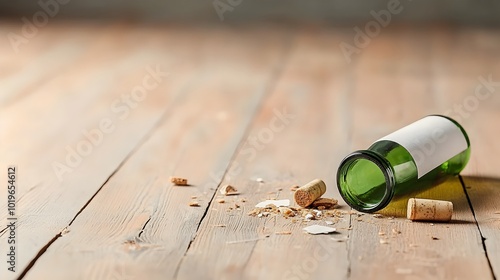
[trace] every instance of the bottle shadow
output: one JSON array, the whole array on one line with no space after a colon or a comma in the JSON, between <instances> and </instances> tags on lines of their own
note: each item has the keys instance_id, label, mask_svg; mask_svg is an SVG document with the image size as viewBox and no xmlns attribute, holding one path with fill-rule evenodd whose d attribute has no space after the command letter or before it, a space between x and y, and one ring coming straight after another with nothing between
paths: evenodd
<instances>
[{"instance_id":1,"label":"bottle shadow","mask_svg":"<svg viewBox=\"0 0 500 280\"><path fill-rule=\"evenodd\" d=\"M500 196L500 178L473 176L458 176L449 179L435 186L431 186L428 188L419 192L410 193L395 199L384 209L376 213L388 216L392 216L402 218L406 217L408 199L413 197L417 198L432 199L450 201L453 203L454 211L451 224L465 224L476 223L474 216L472 213L471 208L477 213L492 213L500 210L500 204L497 203Z\"/></svg>"},{"instance_id":2,"label":"bottle shadow","mask_svg":"<svg viewBox=\"0 0 500 280\"><path fill-rule=\"evenodd\" d=\"M500 205L497 200L500 196L500 178L481 176L473 176L465 175L460 178L471 207L478 219L489 218L500 218Z\"/></svg>"},{"instance_id":3,"label":"bottle shadow","mask_svg":"<svg viewBox=\"0 0 500 280\"><path fill-rule=\"evenodd\" d=\"M465 220L453 219L447 224L475 224L477 223L473 220Z\"/></svg>"}]
</instances>

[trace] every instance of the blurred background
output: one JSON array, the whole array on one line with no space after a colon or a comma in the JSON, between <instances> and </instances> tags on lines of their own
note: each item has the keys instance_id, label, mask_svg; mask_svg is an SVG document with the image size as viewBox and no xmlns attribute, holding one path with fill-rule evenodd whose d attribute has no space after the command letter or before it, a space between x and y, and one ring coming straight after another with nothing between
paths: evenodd
<instances>
[{"instance_id":1,"label":"blurred background","mask_svg":"<svg viewBox=\"0 0 500 280\"><path fill-rule=\"evenodd\" d=\"M310 20L326 20L338 23L349 23L371 19L370 10L381 10L387 7L388 1L379 0L345 1L341 0L321 1L305 1L297 0L283 1L275 0L267 1L221 0L208 1L186 0L163 1L159 0L136 1L130 0L123 1L115 0L101 1L95 0L61 0L57 2L64 6L58 14L58 17L102 19L131 19L145 21L187 20L219 21L220 19L214 7L226 8L231 11L224 14L224 20L252 20L275 19ZM405 0L401 2L409 7L398 16L398 20L419 21L444 21L467 24L500 24L500 1L484 0L479 1L465 0L454 1L450 0L435 1L429 0L417 1ZM33 14L40 9L40 2L52 2L50 1L18 1L0 0L0 12L2 16L16 16Z\"/></svg>"}]
</instances>

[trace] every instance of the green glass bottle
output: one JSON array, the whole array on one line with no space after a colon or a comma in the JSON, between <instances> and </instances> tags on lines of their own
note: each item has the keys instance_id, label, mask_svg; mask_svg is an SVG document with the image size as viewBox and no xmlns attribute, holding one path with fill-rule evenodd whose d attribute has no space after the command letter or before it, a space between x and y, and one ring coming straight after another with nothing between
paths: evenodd
<instances>
[{"instance_id":1,"label":"green glass bottle","mask_svg":"<svg viewBox=\"0 0 500 280\"><path fill-rule=\"evenodd\" d=\"M366 150L355 151L347 156L340 164L337 174L337 185L341 195L348 205L359 211L366 212L374 212L382 209L388 205L392 199L439 184L449 177L457 175L466 165L470 157L470 142L464 129L453 119L439 115L431 115L417 121L375 142Z\"/></svg>"}]
</instances>

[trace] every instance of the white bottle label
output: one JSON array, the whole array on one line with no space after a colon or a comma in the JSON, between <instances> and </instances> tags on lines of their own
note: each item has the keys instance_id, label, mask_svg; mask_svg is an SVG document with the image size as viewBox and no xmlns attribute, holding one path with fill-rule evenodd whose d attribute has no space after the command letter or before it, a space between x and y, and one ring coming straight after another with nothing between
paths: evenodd
<instances>
[{"instance_id":1,"label":"white bottle label","mask_svg":"<svg viewBox=\"0 0 500 280\"><path fill-rule=\"evenodd\" d=\"M412 156L416 164L418 174L418 178L420 178L440 165L468 148L468 144L464 135L458 126L448 119L440 116L427 116L380 139L377 142L384 140L392 141L404 147Z\"/></svg>"}]
</instances>

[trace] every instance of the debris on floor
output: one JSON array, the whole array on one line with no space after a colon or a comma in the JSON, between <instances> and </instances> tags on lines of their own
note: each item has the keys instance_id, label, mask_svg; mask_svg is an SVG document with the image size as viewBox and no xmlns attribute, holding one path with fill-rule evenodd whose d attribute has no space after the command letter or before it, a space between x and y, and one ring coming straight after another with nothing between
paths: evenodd
<instances>
[{"instance_id":1,"label":"debris on floor","mask_svg":"<svg viewBox=\"0 0 500 280\"><path fill-rule=\"evenodd\" d=\"M320 210L331 209L335 208L338 204L338 200L331 198L319 198L312 202L311 207Z\"/></svg>"},{"instance_id":2,"label":"debris on floor","mask_svg":"<svg viewBox=\"0 0 500 280\"><path fill-rule=\"evenodd\" d=\"M314 215L310 213L308 213L304 218L305 221L310 221L315 219L315 215Z\"/></svg>"},{"instance_id":3,"label":"debris on floor","mask_svg":"<svg viewBox=\"0 0 500 280\"><path fill-rule=\"evenodd\" d=\"M345 215L353 216L361 221L365 214L352 210L344 210L336 209L338 206L338 200L333 198L325 198L321 197L326 191L326 186L323 181L316 179L302 187L292 187L291 190L295 190L294 197L296 203L300 207L291 207L289 199L275 200L272 199L263 201L255 205L255 208L248 213L249 216L261 218L272 218L280 216L286 219L291 219L291 223L311 224L311 226L305 227L303 230L310 234L326 234L336 232L336 228L330 226L340 221L345 221ZM382 233L383 237L380 240L381 244L385 244L389 242L386 237L386 233ZM382 214L373 214L372 217L378 219L385 218ZM401 233L398 229L393 229L391 233L395 236ZM275 235L283 235L283 232L276 232ZM344 239L334 241L341 242L347 241ZM319 225L320 220L324 222L324 225ZM346 230L352 230L351 226Z\"/></svg>"},{"instance_id":4,"label":"debris on floor","mask_svg":"<svg viewBox=\"0 0 500 280\"><path fill-rule=\"evenodd\" d=\"M279 235L290 235L293 233L290 231L279 231L281 232L277 232L274 234Z\"/></svg>"},{"instance_id":5,"label":"debris on floor","mask_svg":"<svg viewBox=\"0 0 500 280\"><path fill-rule=\"evenodd\" d=\"M291 201L287 199L281 200L269 200L263 201L257 204L255 209L249 212L248 215L252 216L263 217L280 214L286 218L298 217L304 219L302 221L321 220L327 217L334 217L339 220L342 212L338 211L332 211L338 204L338 200L331 198L320 198L326 191L326 186L324 182L318 179L316 179L302 187L297 187L295 194L294 193L295 202L300 206L306 205L307 208L297 208L289 207ZM293 222L298 222L296 218ZM296 188L293 186L292 190Z\"/></svg>"},{"instance_id":6,"label":"debris on floor","mask_svg":"<svg viewBox=\"0 0 500 280\"><path fill-rule=\"evenodd\" d=\"M287 207L279 207L278 210L284 217L293 217L295 216L295 212L291 209Z\"/></svg>"},{"instance_id":7,"label":"debris on floor","mask_svg":"<svg viewBox=\"0 0 500 280\"><path fill-rule=\"evenodd\" d=\"M227 226L223 224L216 224L212 226L215 227L222 227L223 228Z\"/></svg>"},{"instance_id":8,"label":"debris on floor","mask_svg":"<svg viewBox=\"0 0 500 280\"><path fill-rule=\"evenodd\" d=\"M170 177L170 179L171 183L172 183L177 186L188 186L188 180L184 178L178 177Z\"/></svg>"},{"instance_id":9,"label":"debris on floor","mask_svg":"<svg viewBox=\"0 0 500 280\"><path fill-rule=\"evenodd\" d=\"M314 208L313 212L316 218L320 218L322 215L322 211L318 210L315 210Z\"/></svg>"},{"instance_id":10,"label":"debris on floor","mask_svg":"<svg viewBox=\"0 0 500 280\"><path fill-rule=\"evenodd\" d=\"M220 191L221 194L227 196L233 195L237 195L239 194L236 188L231 185L226 185L222 187Z\"/></svg>"},{"instance_id":11,"label":"debris on floor","mask_svg":"<svg viewBox=\"0 0 500 280\"><path fill-rule=\"evenodd\" d=\"M347 237L341 238L333 238L333 237L330 239L336 242L344 242L348 241L348 238Z\"/></svg>"},{"instance_id":12,"label":"debris on floor","mask_svg":"<svg viewBox=\"0 0 500 280\"><path fill-rule=\"evenodd\" d=\"M277 207L273 204L265 203L269 204L264 207L257 207L249 212L248 213L249 216L260 217L264 217L281 215L286 219L292 218L292 222L297 222L301 221L306 222L313 220L329 220L332 224L344 219L344 215L350 215L350 211L340 210L338 209L320 210L308 208L301 208L289 207L283 206ZM263 213L263 215L258 215Z\"/></svg>"},{"instance_id":13,"label":"debris on floor","mask_svg":"<svg viewBox=\"0 0 500 280\"><path fill-rule=\"evenodd\" d=\"M266 200L259 203L254 207L259 208L264 208L269 205L273 205L276 207L287 207L290 205L290 201L289 199L285 199L283 200Z\"/></svg>"},{"instance_id":14,"label":"debris on floor","mask_svg":"<svg viewBox=\"0 0 500 280\"><path fill-rule=\"evenodd\" d=\"M336 232L336 229L331 227L324 226L318 225L312 225L305 228L303 228L303 230L310 234L314 235L321 234L328 234Z\"/></svg>"},{"instance_id":15,"label":"debris on floor","mask_svg":"<svg viewBox=\"0 0 500 280\"><path fill-rule=\"evenodd\" d=\"M194 207L199 207L200 205L198 201L191 201L189 204L189 206Z\"/></svg>"},{"instance_id":16,"label":"debris on floor","mask_svg":"<svg viewBox=\"0 0 500 280\"><path fill-rule=\"evenodd\" d=\"M266 217L270 215L270 213L268 212L263 212L261 214L260 212L257 216L260 218L261 217Z\"/></svg>"}]
</instances>

